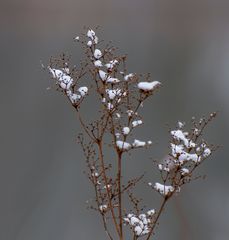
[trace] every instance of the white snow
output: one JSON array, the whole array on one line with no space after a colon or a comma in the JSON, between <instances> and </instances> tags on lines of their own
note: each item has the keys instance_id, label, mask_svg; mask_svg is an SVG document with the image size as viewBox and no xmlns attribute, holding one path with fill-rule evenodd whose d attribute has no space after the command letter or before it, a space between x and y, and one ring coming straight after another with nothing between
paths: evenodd
<instances>
[{"instance_id":1,"label":"white snow","mask_svg":"<svg viewBox=\"0 0 229 240\"><path fill-rule=\"evenodd\" d=\"M90 47L91 47L93 43L90 39L87 43L87 46Z\"/></svg>"},{"instance_id":2,"label":"white snow","mask_svg":"<svg viewBox=\"0 0 229 240\"><path fill-rule=\"evenodd\" d=\"M110 70L114 68L117 63L118 65L118 60L114 59L116 60L113 60L106 64L104 65L108 68L106 69L110 69Z\"/></svg>"},{"instance_id":3,"label":"white snow","mask_svg":"<svg viewBox=\"0 0 229 240\"><path fill-rule=\"evenodd\" d=\"M147 215L143 213L144 214L140 214L137 216L134 214L128 214L127 217L123 218L124 222L128 224L133 230L135 235L138 236L142 236L149 233L149 228L151 225L151 220L155 210L150 210Z\"/></svg>"},{"instance_id":4,"label":"white snow","mask_svg":"<svg viewBox=\"0 0 229 240\"><path fill-rule=\"evenodd\" d=\"M93 42L95 43L93 44L98 44L98 38L99 37L95 36Z\"/></svg>"},{"instance_id":5,"label":"white snow","mask_svg":"<svg viewBox=\"0 0 229 240\"><path fill-rule=\"evenodd\" d=\"M151 216L155 214L156 213L155 209L150 209L152 210L147 211L147 215Z\"/></svg>"},{"instance_id":6,"label":"white snow","mask_svg":"<svg viewBox=\"0 0 229 240\"><path fill-rule=\"evenodd\" d=\"M178 158L178 159L181 165L182 164L186 162L191 160L192 161L196 163L201 161L201 159L202 158L198 157L198 155L194 153L195 154L188 153L184 151L183 151Z\"/></svg>"},{"instance_id":7,"label":"white snow","mask_svg":"<svg viewBox=\"0 0 229 240\"><path fill-rule=\"evenodd\" d=\"M95 49L94 53L94 57L97 59L100 59L102 57L102 53L99 49Z\"/></svg>"},{"instance_id":8,"label":"white snow","mask_svg":"<svg viewBox=\"0 0 229 240\"><path fill-rule=\"evenodd\" d=\"M114 105L112 103L108 102L107 104L107 108L108 110L112 110L114 107Z\"/></svg>"},{"instance_id":9,"label":"white snow","mask_svg":"<svg viewBox=\"0 0 229 240\"><path fill-rule=\"evenodd\" d=\"M73 91L69 90L67 91L67 95L71 102L73 104L77 103L81 98L81 95L79 95L71 92Z\"/></svg>"},{"instance_id":10,"label":"white snow","mask_svg":"<svg viewBox=\"0 0 229 240\"><path fill-rule=\"evenodd\" d=\"M198 162L202 159L195 153L188 153L185 151L184 150L184 146L182 145L178 145L171 143L172 156L175 158L178 158L179 163L182 164L190 160L194 162Z\"/></svg>"},{"instance_id":11,"label":"white snow","mask_svg":"<svg viewBox=\"0 0 229 240\"><path fill-rule=\"evenodd\" d=\"M98 172L93 172L91 175L94 177L98 177L99 176Z\"/></svg>"},{"instance_id":12,"label":"white snow","mask_svg":"<svg viewBox=\"0 0 229 240\"><path fill-rule=\"evenodd\" d=\"M161 183L155 183L154 187L153 188L157 191L163 196L166 196L173 192L175 191L173 190L175 190L173 186L160 184ZM153 184L149 183L150 186L153 186L151 185Z\"/></svg>"},{"instance_id":13,"label":"white snow","mask_svg":"<svg viewBox=\"0 0 229 240\"><path fill-rule=\"evenodd\" d=\"M143 124L143 121L141 120L136 120L132 122L132 126L135 127L139 126L139 125Z\"/></svg>"},{"instance_id":14,"label":"white snow","mask_svg":"<svg viewBox=\"0 0 229 240\"><path fill-rule=\"evenodd\" d=\"M200 130L197 128L195 128L193 132L197 137L200 133Z\"/></svg>"},{"instance_id":15,"label":"white snow","mask_svg":"<svg viewBox=\"0 0 229 240\"><path fill-rule=\"evenodd\" d=\"M127 81L135 76L133 75L135 74L131 73L129 74L124 76L124 80Z\"/></svg>"},{"instance_id":16,"label":"white snow","mask_svg":"<svg viewBox=\"0 0 229 240\"><path fill-rule=\"evenodd\" d=\"M93 40L95 36L95 32L91 29L89 29L87 33L87 37L88 37Z\"/></svg>"},{"instance_id":17,"label":"white snow","mask_svg":"<svg viewBox=\"0 0 229 240\"><path fill-rule=\"evenodd\" d=\"M138 88L143 91L147 92L152 91L160 85L162 84L158 81L154 81L152 82L139 82L138 84Z\"/></svg>"},{"instance_id":18,"label":"white snow","mask_svg":"<svg viewBox=\"0 0 229 240\"><path fill-rule=\"evenodd\" d=\"M120 82L120 80L116 78L110 77L108 77L106 81L108 83L116 83Z\"/></svg>"},{"instance_id":19,"label":"white snow","mask_svg":"<svg viewBox=\"0 0 229 240\"><path fill-rule=\"evenodd\" d=\"M178 145L171 143L172 156L175 158L183 152L184 148L184 146L182 145Z\"/></svg>"},{"instance_id":20,"label":"white snow","mask_svg":"<svg viewBox=\"0 0 229 240\"><path fill-rule=\"evenodd\" d=\"M118 96L122 96L122 92L121 89L106 89L106 92L109 98L109 99L113 100L114 98Z\"/></svg>"},{"instance_id":21,"label":"white snow","mask_svg":"<svg viewBox=\"0 0 229 240\"><path fill-rule=\"evenodd\" d=\"M183 168L179 171L182 173L180 174L184 176L189 174L189 169L187 168Z\"/></svg>"},{"instance_id":22,"label":"white snow","mask_svg":"<svg viewBox=\"0 0 229 240\"><path fill-rule=\"evenodd\" d=\"M123 127L122 131L124 135L128 135L130 131L130 128L128 127Z\"/></svg>"},{"instance_id":23,"label":"white snow","mask_svg":"<svg viewBox=\"0 0 229 240\"><path fill-rule=\"evenodd\" d=\"M165 166L162 164L158 164L158 168L161 172L162 171L170 172L170 168L166 166Z\"/></svg>"},{"instance_id":24,"label":"white snow","mask_svg":"<svg viewBox=\"0 0 229 240\"><path fill-rule=\"evenodd\" d=\"M115 142L117 143L116 144L119 149L125 151L129 150L131 148L131 144L130 143L119 140Z\"/></svg>"},{"instance_id":25,"label":"white snow","mask_svg":"<svg viewBox=\"0 0 229 240\"><path fill-rule=\"evenodd\" d=\"M108 206L106 205L100 205L99 208L100 211L103 212L107 210Z\"/></svg>"},{"instance_id":26,"label":"white snow","mask_svg":"<svg viewBox=\"0 0 229 240\"><path fill-rule=\"evenodd\" d=\"M108 78L108 74L102 70L99 70L99 75L102 81L104 81Z\"/></svg>"},{"instance_id":27,"label":"white snow","mask_svg":"<svg viewBox=\"0 0 229 240\"><path fill-rule=\"evenodd\" d=\"M130 218L130 223L132 226L138 224L139 223L139 219L137 217L133 216Z\"/></svg>"},{"instance_id":28,"label":"white snow","mask_svg":"<svg viewBox=\"0 0 229 240\"><path fill-rule=\"evenodd\" d=\"M183 142L186 147L187 148L191 148L195 147L195 143L191 141L191 140L186 137L186 135L189 133L186 133L181 130L174 130L170 132L172 133L171 134L174 139L179 141L183 141Z\"/></svg>"},{"instance_id":29,"label":"white snow","mask_svg":"<svg viewBox=\"0 0 229 240\"><path fill-rule=\"evenodd\" d=\"M135 234L138 236L140 236L142 232L142 228L140 226L136 226L134 229Z\"/></svg>"},{"instance_id":30,"label":"white snow","mask_svg":"<svg viewBox=\"0 0 229 240\"><path fill-rule=\"evenodd\" d=\"M68 90L71 86L73 82L73 79L68 75L61 70L57 69L53 69L50 67L48 68L53 77L53 78L57 80L60 87L65 90Z\"/></svg>"},{"instance_id":31,"label":"white snow","mask_svg":"<svg viewBox=\"0 0 229 240\"><path fill-rule=\"evenodd\" d=\"M120 113L116 113L116 117L118 118L122 118L121 117Z\"/></svg>"},{"instance_id":32,"label":"white snow","mask_svg":"<svg viewBox=\"0 0 229 240\"><path fill-rule=\"evenodd\" d=\"M128 110L126 111L129 117L131 117L134 113L134 111L132 110Z\"/></svg>"},{"instance_id":33,"label":"white snow","mask_svg":"<svg viewBox=\"0 0 229 240\"><path fill-rule=\"evenodd\" d=\"M178 122L178 128L181 129L183 128L185 124L183 122L179 121Z\"/></svg>"},{"instance_id":34,"label":"white snow","mask_svg":"<svg viewBox=\"0 0 229 240\"><path fill-rule=\"evenodd\" d=\"M98 67L102 67L103 66L101 61L100 60L96 60L94 63L94 66Z\"/></svg>"},{"instance_id":35,"label":"white snow","mask_svg":"<svg viewBox=\"0 0 229 240\"><path fill-rule=\"evenodd\" d=\"M142 141L135 139L133 144L132 145L132 146L137 148L138 147L142 147L146 146L146 142L144 141Z\"/></svg>"},{"instance_id":36,"label":"white snow","mask_svg":"<svg viewBox=\"0 0 229 240\"><path fill-rule=\"evenodd\" d=\"M85 86L81 87L78 89L78 91L83 98L88 92L88 88Z\"/></svg>"},{"instance_id":37,"label":"white snow","mask_svg":"<svg viewBox=\"0 0 229 240\"><path fill-rule=\"evenodd\" d=\"M205 149L203 153L203 157L205 157L205 158L209 156L211 154L211 150L209 148L205 148Z\"/></svg>"}]
</instances>

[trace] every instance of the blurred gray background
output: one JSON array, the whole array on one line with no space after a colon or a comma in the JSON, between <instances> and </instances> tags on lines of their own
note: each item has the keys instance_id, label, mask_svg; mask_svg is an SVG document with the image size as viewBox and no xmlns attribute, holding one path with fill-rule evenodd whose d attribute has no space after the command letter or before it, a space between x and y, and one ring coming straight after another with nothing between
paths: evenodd
<instances>
[{"instance_id":1,"label":"blurred gray background","mask_svg":"<svg viewBox=\"0 0 229 240\"><path fill-rule=\"evenodd\" d=\"M167 152L168 138L166 123L173 127L177 120L188 121L194 115L199 117L212 111L220 111L217 119L209 126L206 139L223 147L206 163L200 168L200 173L206 173L208 178L204 181L194 182L186 187L175 200L170 202L168 207L161 219L155 240L227 240L229 235L228 145L229 129L228 125L229 115L229 0L117 0L39 0L0 0L0 49L1 83L0 91L1 117L0 133L1 143L0 180L0 240L79 240L106 239L102 226L95 213L86 209L86 201L93 196L93 190L83 172L85 165L80 147L76 143L76 134L80 130L72 108L62 96L53 90L46 90L50 85L50 80L47 74L41 69L40 60L47 63L51 55L56 55L64 51L71 53L76 61L80 59L79 47L71 40L87 26L101 25L100 38L114 41L120 52L129 54L128 69L132 72L151 72L153 79L160 80L163 84L163 88L145 108L145 125L141 127L139 138L150 138L158 144L144 154L145 160L137 154L131 159L126 159L131 167L126 168L127 174L134 175L149 169L148 181L153 178L152 163L149 157L161 158ZM139 192L149 206L155 207L157 195L145 189Z\"/></svg>"}]
</instances>

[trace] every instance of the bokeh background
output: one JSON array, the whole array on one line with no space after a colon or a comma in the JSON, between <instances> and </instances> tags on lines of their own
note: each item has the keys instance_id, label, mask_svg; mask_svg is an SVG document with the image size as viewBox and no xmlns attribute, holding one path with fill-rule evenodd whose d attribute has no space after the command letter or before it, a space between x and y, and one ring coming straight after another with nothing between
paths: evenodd
<instances>
[{"instance_id":1,"label":"bokeh background","mask_svg":"<svg viewBox=\"0 0 229 240\"><path fill-rule=\"evenodd\" d=\"M174 126L177 120L188 121L193 116L199 117L213 111L219 111L218 117L209 127L206 139L223 147L206 163L201 167L200 173L207 173L207 180L195 182L187 186L175 200L170 202L168 207L161 219L155 240L227 240L229 235L229 192L228 188L229 176L228 150L229 128L229 93L229 0L110 0L39 0L0 0L0 57L1 75L0 100L1 112L0 137L1 141L0 180L0 240L79 240L106 239L102 226L95 213L86 209L86 201L93 196L93 190L83 172L85 165L80 147L76 143L76 134L80 130L73 111L65 99L53 90L46 90L50 85L50 78L41 68L40 61L46 64L51 55L56 55L64 51L71 53L76 61L80 59L79 47L73 42L73 38L83 30L83 26L101 26L100 37L107 40L112 40L121 52L129 55L128 69L132 72L151 72L153 78L163 82L163 88L145 108L145 125L141 127L140 138L150 138L158 144L142 156L143 152L128 160L129 166L126 170L127 174L134 175L148 169L148 177L153 176L151 157L160 158L168 151L168 133L165 124ZM139 193L151 207L156 207L157 197L152 192L139 189ZM90 108L86 110L90 115Z\"/></svg>"}]
</instances>

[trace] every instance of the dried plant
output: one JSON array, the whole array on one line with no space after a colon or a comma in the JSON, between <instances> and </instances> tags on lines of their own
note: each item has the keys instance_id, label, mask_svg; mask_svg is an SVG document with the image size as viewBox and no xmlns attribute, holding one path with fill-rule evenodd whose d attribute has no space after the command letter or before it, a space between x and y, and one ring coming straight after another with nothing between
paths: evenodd
<instances>
[{"instance_id":1,"label":"dried plant","mask_svg":"<svg viewBox=\"0 0 229 240\"><path fill-rule=\"evenodd\" d=\"M134 192L135 186L143 180L143 175L127 180L122 170L124 155L140 148L146 149L152 145L152 141L142 141L133 137L135 129L140 127L143 123L143 119L140 113L140 109L148 98L154 95L161 86L159 81L150 81L150 75L140 75L128 72L126 66L127 57L116 55L116 50L110 43L106 45L103 41L100 41L92 29L87 29L85 34L76 37L75 41L81 44L84 52L85 59L81 61L78 68L70 63L70 58L64 54L57 58L51 58L48 68L57 87L66 97L74 108L83 131L78 137L78 142L82 147L88 170L87 175L94 189L95 197L91 208L97 211L101 217L104 229L109 239L126 239L124 228L130 228L133 240L141 238L148 240L153 238L155 229L167 202L175 195L180 192L183 186L196 178L194 174L197 168L211 155L215 148L202 139L203 130L217 114L212 112L209 117L196 121L193 117L191 130L186 132L184 123L178 122L176 129L171 131L170 151L165 159L157 163L155 168L160 172L161 180L155 183L148 182L150 187L161 195L161 204L156 208L151 208L142 207L140 199L136 198ZM90 121L90 116L83 117L81 109L85 99L91 97L92 107L98 110Z\"/></svg>"}]
</instances>

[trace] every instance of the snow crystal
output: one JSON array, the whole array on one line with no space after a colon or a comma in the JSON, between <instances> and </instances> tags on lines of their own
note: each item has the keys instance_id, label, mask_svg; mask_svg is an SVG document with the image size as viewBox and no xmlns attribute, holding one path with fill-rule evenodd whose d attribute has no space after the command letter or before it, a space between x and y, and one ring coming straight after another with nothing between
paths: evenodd
<instances>
[{"instance_id":1,"label":"snow crystal","mask_svg":"<svg viewBox=\"0 0 229 240\"><path fill-rule=\"evenodd\" d=\"M184 123L179 121L178 124L178 128L181 129L183 128L185 124Z\"/></svg>"},{"instance_id":2,"label":"snow crystal","mask_svg":"<svg viewBox=\"0 0 229 240\"><path fill-rule=\"evenodd\" d=\"M78 90L78 91L83 98L88 92L88 89L85 85L84 87L80 87Z\"/></svg>"},{"instance_id":3,"label":"snow crystal","mask_svg":"<svg viewBox=\"0 0 229 240\"><path fill-rule=\"evenodd\" d=\"M135 76L133 75L135 74L131 73L129 74L124 76L124 80L127 81Z\"/></svg>"},{"instance_id":4,"label":"snow crystal","mask_svg":"<svg viewBox=\"0 0 229 240\"><path fill-rule=\"evenodd\" d=\"M73 91L69 90L67 91L67 95L71 102L73 104L77 103L81 98L81 95L79 95L71 92Z\"/></svg>"},{"instance_id":5,"label":"snow crystal","mask_svg":"<svg viewBox=\"0 0 229 240\"><path fill-rule=\"evenodd\" d=\"M154 187L153 188L157 191L163 196L166 196L173 192L175 191L173 190L175 190L173 186L165 185L159 183L155 183ZM152 184L150 183L149 185L151 186Z\"/></svg>"},{"instance_id":6,"label":"snow crystal","mask_svg":"<svg viewBox=\"0 0 229 240\"><path fill-rule=\"evenodd\" d=\"M105 72L101 70L99 70L99 75L102 81L104 81L108 78L108 74Z\"/></svg>"},{"instance_id":7,"label":"snow crystal","mask_svg":"<svg viewBox=\"0 0 229 240\"><path fill-rule=\"evenodd\" d=\"M136 120L132 122L132 126L135 127L139 126L139 125L143 124L143 121L141 120Z\"/></svg>"},{"instance_id":8,"label":"snow crystal","mask_svg":"<svg viewBox=\"0 0 229 240\"><path fill-rule=\"evenodd\" d=\"M196 136L198 136L200 132L200 130L196 128L195 128L193 132Z\"/></svg>"},{"instance_id":9,"label":"snow crystal","mask_svg":"<svg viewBox=\"0 0 229 240\"><path fill-rule=\"evenodd\" d=\"M155 212L155 209L150 209L152 210L147 211L147 215L151 216L155 214L156 210Z\"/></svg>"},{"instance_id":10,"label":"snow crystal","mask_svg":"<svg viewBox=\"0 0 229 240\"><path fill-rule=\"evenodd\" d=\"M190 160L196 163L196 162L200 162L201 160L201 158L195 153L191 154L193 153L188 153L184 151L184 147L183 145L179 145L173 144L171 143L172 156L175 158L178 158L179 163L182 164Z\"/></svg>"},{"instance_id":11,"label":"snow crystal","mask_svg":"<svg viewBox=\"0 0 229 240\"><path fill-rule=\"evenodd\" d=\"M94 57L97 59L100 59L102 57L102 53L99 49L95 49L94 53Z\"/></svg>"},{"instance_id":12,"label":"snow crystal","mask_svg":"<svg viewBox=\"0 0 229 240\"><path fill-rule=\"evenodd\" d=\"M70 69L68 67L64 67L66 68L63 68L63 71L68 74L70 73Z\"/></svg>"},{"instance_id":13,"label":"snow crystal","mask_svg":"<svg viewBox=\"0 0 229 240\"><path fill-rule=\"evenodd\" d=\"M61 70L57 69L53 69L49 67L49 70L53 77L54 78L57 80L59 85L62 89L67 90L70 88L73 82L73 79L68 75Z\"/></svg>"},{"instance_id":14,"label":"snow crystal","mask_svg":"<svg viewBox=\"0 0 229 240\"><path fill-rule=\"evenodd\" d=\"M116 144L119 149L125 151L129 150L131 148L131 144L128 143L123 141L118 140L117 142L116 140Z\"/></svg>"},{"instance_id":15,"label":"snow crystal","mask_svg":"<svg viewBox=\"0 0 229 240\"><path fill-rule=\"evenodd\" d=\"M99 176L98 172L93 172L91 175L94 177L98 177Z\"/></svg>"},{"instance_id":16,"label":"snow crystal","mask_svg":"<svg viewBox=\"0 0 229 240\"><path fill-rule=\"evenodd\" d=\"M133 115L134 111L132 110L128 110L126 111L129 117L131 117Z\"/></svg>"},{"instance_id":17,"label":"snow crystal","mask_svg":"<svg viewBox=\"0 0 229 240\"><path fill-rule=\"evenodd\" d=\"M104 65L108 68L106 69L111 69L109 70L113 69L116 64L118 64L118 60L114 59L116 60L113 60L106 64Z\"/></svg>"},{"instance_id":18,"label":"snow crystal","mask_svg":"<svg viewBox=\"0 0 229 240\"><path fill-rule=\"evenodd\" d=\"M91 38L93 40L95 36L95 32L91 29L89 29L87 33L87 37Z\"/></svg>"},{"instance_id":19,"label":"snow crystal","mask_svg":"<svg viewBox=\"0 0 229 240\"><path fill-rule=\"evenodd\" d=\"M149 233L149 229L153 213L154 210L149 210L151 211L153 211L149 213L151 214L141 214L138 216L137 216L133 214L128 214L127 217L123 218L124 222L130 225L133 230L135 235L138 236L142 236Z\"/></svg>"},{"instance_id":20,"label":"snow crystal","mask_svg":"<svg viewBox=\"0 0 229 240\"><path fill-rule=\"evenodd\" d=\"M146 144L146 142L135 139L133 144L131 145L134 147L144 147Z\"/></svg>"},{"instance_id":21,"label":"snow crystal","mask_svg":"<svg viewBox=\"0 0 229 240\"><path fill-rule=\"evenodd\" d=\"M108 110L112 110L114 107L114 105L112 103L108 102L107 107Z\"/></svg>"},{"instance_id":22,"label":"snow crystal","mask_svg":"<svg viewBox=\"0 0 229 240\"><path fill-rule=\"evenodd\" d=\"M171 131L171 133L172 137L176 140L183 141L184 145L188 148L192 148L195 147L195 143L190 140L191 139L186 138L186 135L188 135L188 133L186 133L180 130L175 130Z\"/></svg>"},{"instance_id":23,"label":"snow crystal","mask_svg":"<svg viewBox=\"0 0 229 240\"><path fill-rule=\"evenodd\" d=\"M203 157L205 157L205 158L209 156L211 154L211 150L208 148L206 148L203 153Z\"/></svg>"},{"instance_id":24,"label":"snow crystal","mask_svg":"<svg viewBox=\"0 0 229 240\"><path fill-rule=\"evenodd\" d=\"M152 91L156 88L161 84L159 81L154 81L152 82L139 82L138 84L138 88L143 91L150 92L148 91Z\"/></svg>"},{"instance_id":25,"label":"snow crystal","mask_svg":"<svg viewBox=\"0 0 229 240\"><path fill-rule=\"evenodd\" d=\"M103 212L107 210L108 206L106 205L100 205L99 208L100 211Z\"/></svg>"},{"instance_id":26,"label":"snow crystal","mask_svg":"<svg viewBox=\"0 0 229 240\"><path fill-rule=\"evenodd\" d=\"M106 187L106 184L103 188L103 189L107 189L108 188L109 189L113 186L110 184L109 183Z\"/></svg>"},{"instance_id":27,"label":"snow crystal","mask_svg":"<svg viewBox=\"0 0 229 240\"><path fill-rule=\"evenodd\" d=\"M116 117L119 118L121 118L121 115L118 113L116 113Z\"/></svg>"},{"instance_id":28,"label":"snow crystal","mask_svg":"<svg viewBox=\"0 0 229 240\"><path fill-rule=\"evenodd\" d=\"M91 47L93 43L92 42L90 39L87 43L87 46L90 47Z\"/></svg>"},{"instance_id":29,"label":"snow crystal","mask_svg":"<svg viewBox=\"0 0 229 240\"><path fill-rule=\"evenodd\" d=\"M122 131L124 135L128 135L130 131L130 128L128 127L123 127Z\"/></svg>"},{"instance_id":30,"label":"snow crystal","mask_svg":"<svg viewBox=\"0 0 229 240\"><path fill-rule=\"evenodd\" d=\"M99 37L95 36L93 41L94 41L95 44L98 44L98 38Z\"/></svg>"},{"instance_id":31,"label":"snow crystal","mask_svg":"<svg viewBox=\"0 0 229 240\"><path fill-rule=\"evenodd\" d=\"M179 171L182 173L180 174L184 176L189 174L189 169L187 168L183 168Z\"/></svg>"},{"instance_id":32,"label":"snow crystal","mask_svg":"<svg viewBox=\"0 0 229 240\"><path fill-rule=\"evenodd\" d=\"M137 236L141 235L142 231L142 228L140 226L136 226L134 229L135 233Z\"/></svg>"},{"instance_id":33,"label":"snow crystal","mask_svg":"<svg viewBox=\"0 0 229 240\"><path fill-rule=\"evenodd\" d=\"M169 168L162 165L163 164L158 164L158 168L160 171L164 171L169 172L171 170Z\"/></svg>"},{"instance_id":34,"label":"snow crystal","mask_svg":"<svg viewBox=\"0 0 229 240\"><path fill-rule=\"evenodd\" d=\"M130 223L132 226L138 224L139 223L139 219L137 217L133 216L130 218Z\"/></svg>"},{"instance_id":35,"label":"snow crystal","mask_svg":"<svg viewBox=\"0 0 229 240\"><path fill-rule=\"evenodd\" d=\"M184 146L182 145L178 145L171 143L172 156L175 158L178 156L176 155L179 155L183 152L184 148Z\"/></svg>"},{"instance_id":36,"label":"snow crystal","mask_svg":"<svg viewBox=\"0 0 229 240\"><path fill-rule=\"evenodd\" d=\"M186 162L192 160L190 161L196 162L194 163L200 162L201 158L196 154L186 153L188 152L183 151L178 158L179 162L182 164Z\"/></svg>"},{"instance_id":37,"label":"snow crystal","mask_svg":"<svg viewBox=\"0 0 229 240\"><path fill-rule=\"evenodd\" d=\"M116 83L120 82L120 80L116 78L110 77L108 77L106 81L108 83Z\"/></svg>"},{"instance_id":38,"label":"snow crystal","mask_svg":"<svg viewBox=\"0 0 229 240\"><path fill-rule=\"evenodd\" d=\"M122 94L121 89L106 89L106 92L109 98L109 99L113 100L116 96L121 96Z\"/></svg>"},{"instance_id":39,"label":"snow crystal","mask_svg":"<svg viewBox=\"0 0 229 240\"><path fill-rule=\"evenodd\" d=\"M101 61L100 60L96 60L94 63L94 66L98 67L102 67L103 66Z\"/></svg>"}]
</instances>

